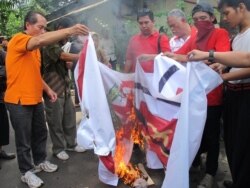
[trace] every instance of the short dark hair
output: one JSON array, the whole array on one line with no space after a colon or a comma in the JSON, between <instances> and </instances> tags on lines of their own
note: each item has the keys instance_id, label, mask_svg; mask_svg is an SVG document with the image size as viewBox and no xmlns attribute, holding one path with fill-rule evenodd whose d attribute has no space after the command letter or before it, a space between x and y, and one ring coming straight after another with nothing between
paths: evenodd
<instances>
[{"instance_id":1,"label":"short dark hair","mask_svg":"<svg viewBox=\"0 0 250 188\"><path fill-rule=\"evenodd\" d=\"M40 15L44 17L45 19L45 15L42 13L38 11L29 11L26 15L24 19L24 30L28 29L26 27L26 22L27 22L31 24L33 24L37 23L37 15Z\"/></svg>"},{"instance_id":2,"label":"short dark hair","mask_svg":"<svg viewBox=\"0 0 250 188\"><path fill-rule=\"evenodd\" d=\"M154 14L153 13L150 9L146 8L141 8L143 9L139 9L137 12L137 21L138 21L140 17L148 16L152 22L153 20L154 22Z\"/></svg>"},{"instance_id":3,"label":"short dark hair","mask_svg":"<svg viewBox=\"0 0 250 188\"><path fill-rule=\"evenodd\" d=\"M72 26L73 24L73 20L69 17L66 17L62 18L57 22L55 26L55 30L56 30L60 28L68 28Z\"/></svg>"},{"instance_id":4,"label":"short dark hair","mask_svg":"<svg viewBox=\"0 0 250 188\"><path fill-rule=\"evenodd\" d=\"M237 8L238 7L240 3L242 3L246 6L248 11L250 11L250 1L248 0L220 0L218 6L219 9L222 9L223 6L228 6L233 8Z\"/></svg>"}]
</instances>

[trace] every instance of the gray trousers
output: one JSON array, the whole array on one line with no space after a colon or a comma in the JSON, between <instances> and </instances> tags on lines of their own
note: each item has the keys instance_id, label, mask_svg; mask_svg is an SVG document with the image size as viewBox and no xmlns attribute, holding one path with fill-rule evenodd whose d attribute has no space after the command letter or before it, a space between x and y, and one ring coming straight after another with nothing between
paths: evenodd
<instances>
[{"instance_id":1,"label":"gray trousers","mask_svg":"<svg viewBox=\"0 0 250 188\"><path fill-rule=\"evenodd\" d=\"M44 111L44 107L42 103L35 105L26 105L14 104L6 103L6 106L9 112L10 116L11 123L15 132L15 140L16 144L17 156L19 168L22 174L23 174L33 168L33 161L35 165L37 165L45 160L46 156L47 129L45 121ZM32 152L33 160L32 162L31 151Z\"/></svg>"},{"instance_id":2,"label":"gray trousers","mask_svg":"<svg viewBox=\"0 0 250 188\"><path fill-rule=\"evenodd\" d=\"M57 101L53 103L46 97L44 98L46 115L46 119L48 124L50 136L52 141L53 147L52 145L53 154L57 154L67 148L72 148L76 146L76 114L74 106L70 95L66 95L68 96L58 97Z\"/></svg>"}]
</instances>

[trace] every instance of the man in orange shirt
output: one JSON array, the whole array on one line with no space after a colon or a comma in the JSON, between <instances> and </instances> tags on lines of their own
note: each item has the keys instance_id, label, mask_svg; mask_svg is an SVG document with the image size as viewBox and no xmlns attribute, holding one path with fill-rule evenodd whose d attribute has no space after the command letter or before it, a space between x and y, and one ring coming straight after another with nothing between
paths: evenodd
<instances>
[{"instance_id":1,"label":"man in orange shirt","mask_svg":"<svg viewBox=\"0 0 250 188\"><path fill-rule=\"evenodd\" d=\"M24 22L24 31L16 34L9 42L8 46L8 50L6 58L7 84L7 88L4 99L8 110L9 110L11 123L15 132L15 137L18 163L21 174L21 180L29 186L33 188L40 187L43 183L43 181L33 173L42 171L53 172L57 170L58 166L46 161L46 151L47 131L44 114L44 107L42 101L42 95L43 91L49 96L52 102L56 101L57 97L56 93L43 81L40 71L41 69L41 57L39 49L40 47L57 42L72 35L84 35L88 34L88 29L85 25L77 24L69 28L45 33L47 22L44 15L38 12L29 11L25 17ZM31 152L32 152L33 161L31 157Z\"/></svg>"}]
</instances>

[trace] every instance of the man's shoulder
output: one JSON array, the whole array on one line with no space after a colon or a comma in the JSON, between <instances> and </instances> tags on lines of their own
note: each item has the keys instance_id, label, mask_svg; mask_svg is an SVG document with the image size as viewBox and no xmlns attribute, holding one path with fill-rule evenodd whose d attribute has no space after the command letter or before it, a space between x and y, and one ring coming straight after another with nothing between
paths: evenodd
<instances>
[{"instance_id":1,"label":"man's shoulder","mask_svg":"<svg viewBox=\"0 0 250 188\"><path fill-rule=\"evenodd\" d=\"M216 34L220 35L221 34L228 34L228 31L226 29L222 28L215 28L215 30L214 30Z\"/></svg>"},{"instance_id":2,"label":"man's shoulder","mask_svg":"<svg viewBox=\"0 0 250 188\"><path fill-rule=\"evenodd\" d=\"M130 39L136 39L140 38L141 34L139 33L132 35Z\"/></svg>"},{"instance_id":3,"label":"man's shoulder","mask_svg":"<svg viewBox=\"0 0 250 188\"><path fill-rule=\"evenodd\" d=\"M161 40L165 41L169 41L169 38L167 34L165 33L160 33L157 31L155 32L154 32L152 36L158 40L163 41Z\"/></svg>"},{"instance_id":4,"label":"man's shoulder","mask_svg":"<svg viewBox=\"0 0 250 188\"><path fill-rule=\"evenodd\" d=\"M17 33L14 35L13 36L9 42L9 44L7 45L9 45L14 42L17 41L27 39L25 40L29 40L29 38L33 37L22 32L18 32L20 33Z\"/></svg>"}]
</instances>

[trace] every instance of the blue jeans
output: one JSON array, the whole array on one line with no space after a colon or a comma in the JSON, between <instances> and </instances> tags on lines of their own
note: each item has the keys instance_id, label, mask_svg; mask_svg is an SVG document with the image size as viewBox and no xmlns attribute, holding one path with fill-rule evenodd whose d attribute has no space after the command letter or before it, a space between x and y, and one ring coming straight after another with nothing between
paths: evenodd
<instances>
[{"instance_id":1,"label":"blue jeans","mask_svg":"<svg viewBox=\"0 0 250 188\"><path fill-rule=\"evenodd\" d=\"M45 120L44 111L44 107L42 103L34 105L26 105L6 103L6 106L9 112L10 116L11 123L15 132L15 137L17 156L19 168L22 174L32 169L33 167L33 161L36 166L37 165L45 160L46 156L46 152L47 130ZM33 160L32 162L31 151L32 152Z\"/></svg>"}]
</instances>

